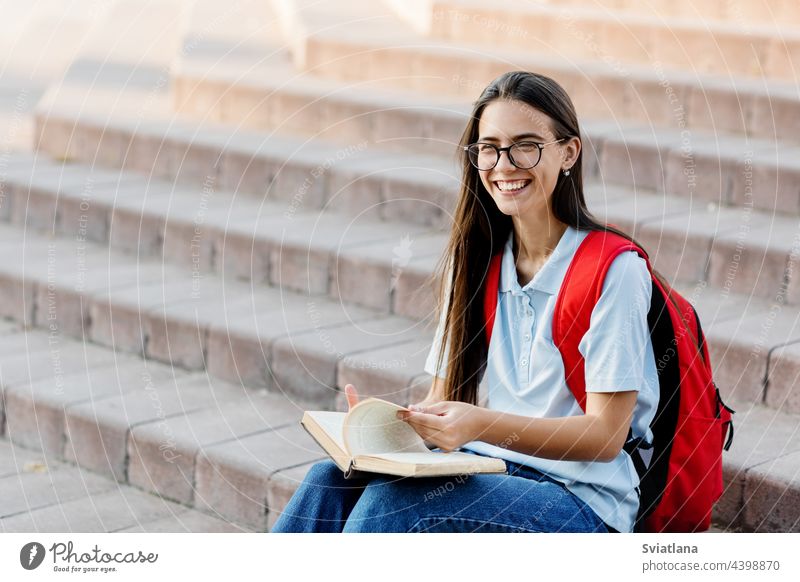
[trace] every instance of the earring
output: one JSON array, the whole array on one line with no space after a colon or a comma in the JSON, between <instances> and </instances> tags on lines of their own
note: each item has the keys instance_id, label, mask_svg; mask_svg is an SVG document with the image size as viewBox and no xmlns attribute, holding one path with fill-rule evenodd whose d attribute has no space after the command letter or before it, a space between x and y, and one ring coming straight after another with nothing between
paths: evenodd
<instances>
[{"instance_id":1,"label":"earring","mask_svg":"<svg viewBox=\"0 0 800 582\"><path fill-rule=\"evenodd\" d=\"M570 170L568 169L564 169L563 172L564 176L569 176L570 174Z\"/></svg>"}]
</instances>

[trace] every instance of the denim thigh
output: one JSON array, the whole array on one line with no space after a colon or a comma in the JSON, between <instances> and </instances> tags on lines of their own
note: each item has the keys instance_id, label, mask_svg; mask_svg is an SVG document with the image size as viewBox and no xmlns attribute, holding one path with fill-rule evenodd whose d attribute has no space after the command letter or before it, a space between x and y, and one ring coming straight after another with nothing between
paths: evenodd
<instances>
[{"instance_id":1,"label":"denim thigh","mask_svg":"<svg viewBox=\"0 0 800 582\"><path fill-rule=\"evenodd\" d=\"M324 533L341 532L351 511L369 480L365 478L344 479L343 471L331 460L326 459L314 463L273 526L270 532L279 533L295 532L299 533L312 532Z\"/></svg>"},{"instance_id":2,"label":"denim thigh","mask_svg":"<svg viewBox=\"0 0 800 582\"><path fill-rule=\"evenodd\" d=\"M370 480L351 512L344 526L343 532L607 532L606 526L588 505L559 483L534 469L507 462L509 474L481 474L440 477L402 478L380 475Z\"/></svg>"}]
</instances>

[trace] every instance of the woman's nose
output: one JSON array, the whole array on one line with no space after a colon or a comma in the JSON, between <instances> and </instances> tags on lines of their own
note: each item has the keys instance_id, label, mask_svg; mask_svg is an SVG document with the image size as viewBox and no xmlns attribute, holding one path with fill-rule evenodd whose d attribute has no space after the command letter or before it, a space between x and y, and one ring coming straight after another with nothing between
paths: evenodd
<instances>
[{"instance_id":1,"label":"woman's nose","mask_svg":"<svg viewBox=\"0 0 800 582\"><path fill-rule=\"evenodd\" d=\"M504 151L500 152L500 156L498 161L494 169L496 171L501 171L505 170L514 171L518 169L511 162L509 149Z\"/></svg>"}]
</instances>

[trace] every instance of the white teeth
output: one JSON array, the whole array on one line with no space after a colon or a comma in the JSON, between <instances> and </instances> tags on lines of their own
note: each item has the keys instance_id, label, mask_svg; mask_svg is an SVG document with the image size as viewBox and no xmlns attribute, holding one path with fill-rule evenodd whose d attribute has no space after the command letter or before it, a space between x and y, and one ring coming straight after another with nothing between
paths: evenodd
<instances>
[{"instance_id":1,"label":"white teeth","mask_svg":"<svg viewBox=\"0 0 800 582\"><path fill-rule=\"evenodd\" d=\"M496 182L498 188L502 191L511 191L518 190L522 188L528 184L531 180L518 180L520 181L508 182Z\"/></svg>"}]
</instances>

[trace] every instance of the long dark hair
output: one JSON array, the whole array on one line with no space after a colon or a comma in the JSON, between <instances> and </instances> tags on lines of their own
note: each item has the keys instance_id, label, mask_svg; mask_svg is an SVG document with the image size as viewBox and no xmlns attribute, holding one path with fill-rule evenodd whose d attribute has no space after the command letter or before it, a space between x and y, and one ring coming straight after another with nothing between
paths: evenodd
<instances>
[{"instance_id":1,"label":"long dark hair","mask_svg":"<svg viewBox=\"0 0 800 582\"><path fill-rule=\"evenodd\" d=\"M438 316L445 314L443 335L439 349L438 369L441 365L449 339L448 362L445 386L445 399L477 404L478 385L485 366L488 352L483 311L483 289L491 257L502 249L513 227L511 218L500 211L481 181L477 170L470 163L463 146L477 141L480 117L487 104L498 99L522 101L550 117L555 139L581 137L576 111L570 97L560 85L549 77L525 71L511 71L500 76L488 85L474 104L470 118L460 140L458 149L463 178L449 241L433 275L433 282L438 290ZM558 220L579 230L597 230L613 232L643 247L629 235L596 219L587 208L583 190L582 149L568 177L560 173L549 205ZM654 275L669 294L670 287L659 273L653 270ZM446 278L450 275L451 293L447 292Z\"/></svg>"}]
</instances>

